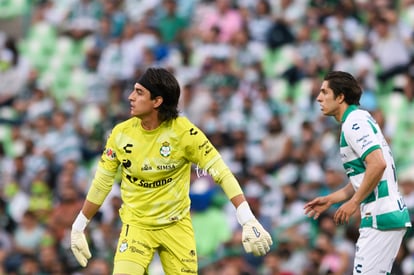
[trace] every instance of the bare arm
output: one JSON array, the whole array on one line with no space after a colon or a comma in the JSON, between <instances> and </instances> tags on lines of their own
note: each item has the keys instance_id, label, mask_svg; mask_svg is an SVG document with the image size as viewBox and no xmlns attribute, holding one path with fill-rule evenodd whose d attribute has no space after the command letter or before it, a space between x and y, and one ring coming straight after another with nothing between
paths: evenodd
<instances>
[{"instance_id":1,"label":"bare arm","mask_svg":"<svg viewBox=\"0 0 414 275\"><path fill-rule=\"evenodd\" d=\"M334 216L334 220L337 224L348 223L350 218L355 212L359 207L362 201L373 191L380 181L386 167L386 163L383 157L381 149L378 149L371 152L365 159L366 163L366 169L364 178L359 188L353 195L348 202L344 203L337 211Z\"/></svg>"},{"instance_id":2,"label":"bare arm","mask_svg":"<svg viewBox=\"0 0 414 275\"><path fill-rule=\"evenodd\" d=\"M84 202L82 209L83 210L81 210L85 217L89 220L97 213L100 208L100 205L93 203L86 199Z\"/></svg>"},{"instance_id":3,"label":"bare arm","mask_svg":"<svg viewBox=\"0 0 414 275\"><path fill-rule=\"evenodd\" d=\"M237 209L237 208L242 202L246 201L246 200L243 194L238 194L240 195L237 195L231 199L232 204L234 205L236 209Z\"/></svg>"},{"instance_id":4,"label":"bare arm","mask_svg":"<svg viewBox=\"0 0 414 275\"><path fill-rule=\"evenodd\" d=\"M326 196L318 197L309 202L305 204L304 209L305 214L316 219L320 216L320 214L330 208L333 204L341 202L347 200L352 197L355 191L354 190L351 183L348 183L346 186Z\"/></svg>"},{"instance_id":5,"label":"bare arm","mask_svg":"<svg viewBox=\"0 0 414 275\"><path fill-rule=\"evenodd\" d=\"M383 174L386 167L386 163L383 157L382 152L379 148L370 153L366 158L366 170L364 178L359 189L355 193L350 200L352 200L359 204L373 191L378 184L381 179Z\"/></svg>"},{"instance_id":6,"label":"bare arm","mask_svg":"<svg viewBox=\"0 0 414 275\"><path fill-rule=\"evenodd\" d=\"M349 182L347 185L331 194L327 196L332 205L333 204L334 204L342 202L347 200L350 199L355 192L351 183Z\"/></svg>"}]
</instances>

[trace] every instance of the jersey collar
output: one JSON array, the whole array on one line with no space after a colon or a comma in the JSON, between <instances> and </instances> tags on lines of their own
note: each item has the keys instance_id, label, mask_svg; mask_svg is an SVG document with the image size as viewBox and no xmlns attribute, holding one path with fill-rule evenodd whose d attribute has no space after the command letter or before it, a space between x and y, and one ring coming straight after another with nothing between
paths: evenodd
<instances>
[{"instance_id":1,"label":"jersey collar","mask_svg":"<svg viewBox=\"0 0 414 275\"><path fill-rule=\"evenodd\" d=\"M357 105L349 105L347 109L345 111L342 117L341 122L343 123L346 119L349 114L353 111L359 108L358 107Z\"/></svg>"}]
</instances>

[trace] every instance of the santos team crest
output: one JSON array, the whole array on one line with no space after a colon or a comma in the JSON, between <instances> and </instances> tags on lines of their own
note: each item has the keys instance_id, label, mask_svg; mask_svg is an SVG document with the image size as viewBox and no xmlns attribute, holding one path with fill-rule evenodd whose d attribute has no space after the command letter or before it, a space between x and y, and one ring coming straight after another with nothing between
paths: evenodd
<instances>
[{"instance_id":1,"label":"santos team crest","mask_svg":"<svg viewBox=\"0 0 414 275\"><path fill-rule=\"evenodd\" d=\"M164 157L168 157L171 153L171 148L169 143L167 142L163 142L161 147L160 150L160 154Z\"/></svg>"},{"instance_id":2,"label":"santos team crest","mask_svg":"<svg viewBox=\"0 0 414 275\"><path fill-rule=\"evenodd\" d=\"M124 239L120 245L119 250L121 252L125 252L128 248L128 243L126 239Z\"/></svg>"}]
</instances>

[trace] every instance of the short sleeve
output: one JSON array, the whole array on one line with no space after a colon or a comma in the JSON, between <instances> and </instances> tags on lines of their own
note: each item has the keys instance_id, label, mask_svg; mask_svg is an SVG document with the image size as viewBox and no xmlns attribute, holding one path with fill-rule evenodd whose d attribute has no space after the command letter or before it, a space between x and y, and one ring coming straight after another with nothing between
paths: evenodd
<instances>
[{"instance_id":1,"label":"short sleeve","mask_svg":"<svg viewBox=\"0 0 414 275\"><path fill-rule=\"evenodd\" d=\"M343 130L346 141L361 159L364 160L369 153L377 149L381 148L379 140L375 132L376 130L368 121L360 119L362 120L355 120L351 121L342 127L342 131Z\"/></svg>"}]
</instances>

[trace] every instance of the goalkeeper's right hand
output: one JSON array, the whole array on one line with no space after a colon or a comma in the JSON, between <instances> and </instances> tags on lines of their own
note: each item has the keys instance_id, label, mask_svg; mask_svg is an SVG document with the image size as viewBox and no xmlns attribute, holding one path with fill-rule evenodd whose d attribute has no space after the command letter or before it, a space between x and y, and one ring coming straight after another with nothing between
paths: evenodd
<instances>
[{"instance_id":1,"label":"goalkeeper's right hand","mask_svg":"<svg viewBox=\"0 0 414 275\"><path fill-rule=\"evenodd\" d=\"M242 238L243 247L247 253L252 253L256 256L264 256L270 249L270 247L273 243L270 235L262 226L256 219L249 221L243 225Z\"/></svg>"},{"instance_id":2,"label":"goalkeeper's right hand","mask_svg":"<svg viewBox=\"0 0 414 275\"><path fill-rule=\"evenodd\" d=\"M251 211L249 206L247 202L242 202L237 208L237 218L239 222L242 227L242 241L244 249L248 253L252 253L256 256L262 256L266 255L270 251L270 247L273 243L272 239L270 235L256 219Z\"/></svg>"},{"instance_id":3,"label":"goalkeeper's right hand","mask_svg":"<svg viewBox=\"0 0 414 275\"><path fill-rule=\"evenodd\" d=\"M89 221L83 214L84 213L80 212L74 222L72 226L71 235L71 250L79 264L83 267L86 267L88 261L91 257L91 253L85 236L84 231Z\"/></svg>"}]
</instances>

